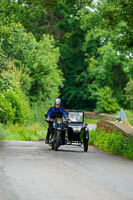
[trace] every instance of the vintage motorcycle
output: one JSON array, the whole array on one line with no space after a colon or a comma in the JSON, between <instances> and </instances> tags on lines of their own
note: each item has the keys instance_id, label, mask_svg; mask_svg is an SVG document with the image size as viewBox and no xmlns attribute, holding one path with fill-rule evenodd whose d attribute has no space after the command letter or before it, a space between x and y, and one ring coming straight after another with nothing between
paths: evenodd
<instances>
[{"instance_id":1,"label":"vintage motorcycle","mask_svg":"<svg viewBox=\"0 0 133 200\"><path fill-rule=\"evenodd\" d=\"M69 123L68 121L64 121L60 118L55 118L57 119L51 119L48 121L52 123L52 127L50 139L50 145L53 147L51 148L57 151L60 145L65 145L66 143L66 132L68 129L68 123Z\"/></svg>"}]
</instances>

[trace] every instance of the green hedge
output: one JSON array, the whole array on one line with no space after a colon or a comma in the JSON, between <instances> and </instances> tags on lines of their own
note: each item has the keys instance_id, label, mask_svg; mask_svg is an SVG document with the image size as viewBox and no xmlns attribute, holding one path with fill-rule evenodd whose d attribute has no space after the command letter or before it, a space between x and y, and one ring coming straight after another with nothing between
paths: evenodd
<instances>
[{"instance_id":1,"label":"green hedge","mask_svg":"<svg viewBox=\"0 0 133 200\"><path fill-rule=\"evenodd\" d=\"M118 133L112 133L112 134L104 132L105 131L100 130L96 131L97 130L92 130L90 133L90 139L89 143L94 145L107 152L110 152L117 155L121 155L129 159L133 160L133 138L129 137L131 138L124 137L122 134Z\"/></svg>"}]
</instances>

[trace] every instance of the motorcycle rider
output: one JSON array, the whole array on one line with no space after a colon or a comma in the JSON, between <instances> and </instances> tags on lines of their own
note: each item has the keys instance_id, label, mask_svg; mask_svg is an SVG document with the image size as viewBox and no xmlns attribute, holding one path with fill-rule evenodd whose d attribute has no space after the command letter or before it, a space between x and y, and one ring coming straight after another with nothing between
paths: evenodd
<instances>
[{"instance_id":1,"label":"motorcycle rider","mask_svg":"<svg viewBox=\"0 0 133 200\"><path fill-rule=\"evenodd\" d=\"M49 144L49 141L50 135L52 131L53 124L54 123L50 122L50 119L60 118L65 117L63 118L67 119L67 114L63 108L61 106L61 99L56 99L55 102L54 107L51 107L48 111L46 117L47 122L48 120L49 125L48 129L45 143L48 144Z\"/></svg>"}]
</instances>

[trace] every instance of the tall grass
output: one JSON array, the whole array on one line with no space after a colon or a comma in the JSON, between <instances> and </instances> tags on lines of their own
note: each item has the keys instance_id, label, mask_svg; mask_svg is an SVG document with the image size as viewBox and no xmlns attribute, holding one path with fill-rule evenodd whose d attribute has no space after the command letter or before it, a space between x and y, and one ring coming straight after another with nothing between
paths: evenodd
<instances>
[{"instance_id":1,"label":"tall grass","mask_svg":"<svg viewBox=\"0 0 133 200\"><path fill-rule=\"evenodd\" d=\"M16 124L17 125L13 125L5 126L5 130L4 128L6 135L5 140L12 140L29 141L36 141L44 139L46 136L46 129L39 123L35 123L33 124L28 126Z\"/></svg>"}]
</instances>

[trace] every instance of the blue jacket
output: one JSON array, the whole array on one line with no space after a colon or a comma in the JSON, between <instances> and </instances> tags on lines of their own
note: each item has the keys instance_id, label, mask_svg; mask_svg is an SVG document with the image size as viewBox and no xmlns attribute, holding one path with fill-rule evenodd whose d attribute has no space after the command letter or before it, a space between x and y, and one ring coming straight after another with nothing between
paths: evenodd
<instances>
[{"instance_id":1,"label":"blue jacket","mask_svg":"<svg viewBox=\"0 0 133 200\"><path fill-rule=\"evenodd\" d=\"M54 118L52 119L56 118L60 118L64 117L67 118L67 114L63 108L62 107L58 108L52 107L48 110L47 117L48 118Z\"/></svg>"}]
</instances>

